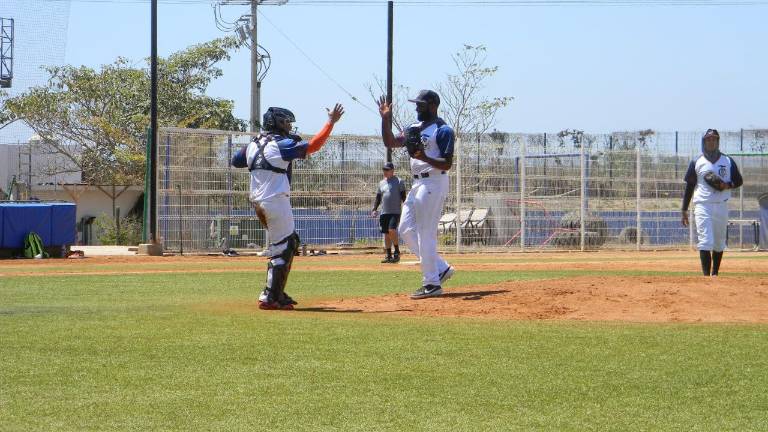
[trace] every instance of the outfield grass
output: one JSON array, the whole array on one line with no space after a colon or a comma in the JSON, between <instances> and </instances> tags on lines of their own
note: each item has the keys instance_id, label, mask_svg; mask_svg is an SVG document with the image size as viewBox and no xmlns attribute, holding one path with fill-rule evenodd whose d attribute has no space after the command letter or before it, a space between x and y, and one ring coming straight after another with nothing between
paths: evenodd
<instances>
[{"instance_id":1,"label":"outfield grass","mask_svg":"<svg viewBox=\"0 0 768 432\"><path fill-rule=\"evenodd\" d=\"M557 322L517 322L324 312L262 312L252 306L265 277L262 272L24 277L0 278L0 430L185 430L388 431L575 430L768 430L768 327L757 325L706 325ZM289 292L300 300L405 292L418 284L419 274L413 271L372 273L361 271L294 271ZM486 284L513 279L545 279L583 272L482 272L458 272L450 286Z\"/></svg>"}]
</instances>

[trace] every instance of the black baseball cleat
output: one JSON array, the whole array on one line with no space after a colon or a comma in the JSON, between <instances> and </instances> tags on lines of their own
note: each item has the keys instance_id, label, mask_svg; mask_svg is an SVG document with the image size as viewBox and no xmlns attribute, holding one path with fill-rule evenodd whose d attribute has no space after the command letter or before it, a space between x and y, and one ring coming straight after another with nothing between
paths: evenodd
<instances>
[{"instance_id":1,"label":"black baseball cleat","mask_svg":"<svg viewBox=\"0 0 768 432\"><path fill-rule=\"evenodd\" d=\"M432 297L436 297L442 295L442 290L441 286L437 285L427 285L422 287L410 296L411 299L420 299Z\"/></svg>"},{"instance_id":2,"label":"black baseball cleat","mask_svg":"<svg viewBox=\"0 0 768 432\"><path fill-rule=\"evenodd\" d=\"M284 292L283 294L283 298L280 303L285 304L297 305L299 303L298 302L291 298L288 294Z\"/></svg>"},{"instance_id":3,"label":"black baseball cleat","mask_svg":"<svg viewBox=\"0 0 768 432\"><path fill-rule=\"evenodd\" d=\"M398 263L400 260L400 255L398 254L394 254L390 262L393 263Z\"/></svg>"},{"instance_id":4,"label":"black baseball cleat","mask_svg":"<svg viewBox=\"0 0 768 432\"><path fill-rule=\"evenodd\" d=\"M381 263L392 263L392 257L390 256L388 256L381 260Z\"/></svg>"}]
</instances>

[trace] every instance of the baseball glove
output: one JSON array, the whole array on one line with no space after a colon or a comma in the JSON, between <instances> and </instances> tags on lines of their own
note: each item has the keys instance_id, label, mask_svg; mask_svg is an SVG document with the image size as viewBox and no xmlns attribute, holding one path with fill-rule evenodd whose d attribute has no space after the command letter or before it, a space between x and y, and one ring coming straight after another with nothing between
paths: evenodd
<instances>
[{"instance_id":1,"label":"baseball glove","mask_svg":"<svg viewBox=\"0 0 768 432\"><path fill-rule=\"evenodd\" d=\"M409 155L413 157L416 152L420 150L423 151L424 147L422 140L421 133L421 128L413 126L406 129L406 138L405 145Z\"/></svg>"},{"instance_id":2,"label":"baseball glove","mask_svg":"<svg viewBox=\"0 0 768 432\"><path fill-rule=\"evenodd\" d=\"M722 191L726 189L726 184L718 175L711 171L705 173L703 178L705 182L713 188L719 191Z\"/></svg>"}]
</instances>

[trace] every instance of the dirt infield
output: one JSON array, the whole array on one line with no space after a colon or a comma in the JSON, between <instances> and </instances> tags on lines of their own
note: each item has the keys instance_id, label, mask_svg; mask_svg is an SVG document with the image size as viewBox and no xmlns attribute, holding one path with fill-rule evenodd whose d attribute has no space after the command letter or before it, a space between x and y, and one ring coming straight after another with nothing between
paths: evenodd
<instances>
[{"instance_id":1,"label":"dirt infield","mask_svg":"<svg viewBox=\"0 0 768 432\"><path fill-rule=\"evenodd\" d=\"M604 276L580 276L574 278L501 283L489 286L462 287L454 289L447 288L441 297L413 301L405 294L350 299L314 304L314 308L332 311L357 311L365 313L388 313L422 316L479 317L493 319L531 320L571 320L649 322L711 322L768 323L768 280L748 277L732 277L710 278L694 276L648 276L626 277Z\"/></svg>"},{"instance_id":2,"label":"dirt infield","mask_svg":"<svg viewBox=\"0 0 768 432\"><path fill-rule=\"evenodd\" d=\"M600 252L591 253L532 253L447 255L459 273L488 271L539 272L550 279L527 281L512 281L488 285L454 287L448 281L443 297L413 301L408 296L413 287L404 287L402 294L357 298L347 298L302 305L305 311L330 311L417 316L472 317L509 320L575 320L643 322L709 322L768 323L768 253L727 253L719 278L700 277L696 252ZM114 256L110 257L90 257L78 260L0 260L0 276L86 275L212 272L264 269L266 258L248 256L231 258L218 256L149 257ZM322 271L419 272L418 265L407 263L409 255L401 265L378 264L379 257L370 255L329 255L320 257L297 257L294 264L295 271ZM546 272L576 271L576 275L554 278ZM640 275L621 275L635 271Z\"/></svg>"},{"instance_id":3,"label":"dirt infield","mask_svg":"<svg viewBox=\"0 0 768 432\"><path fill-rule=\"evenodd\" d=\"M596 274L545 280L506 282L492 285L452 288L448 281L442 297L414 301L406 294L344 299L313 304L314 309L332 311L357 311L363 313L385 313L418 316L478 317L492 319L529 320L584 320L588 321L760 323L768 323L768 260L765 254L726 254L721 276L715 278L700 276L697 256L689 252L636 253L632 252L601 252L592 254L553 254L502 256L497 263L471 262L478 259L467 255L451 259L458 271L542 271L587 270ZM640 276L601 275L600 271L641 271L649 274ZM680 273L680 275L653 275L657 273Z\"/></svg>"}]
</instances>

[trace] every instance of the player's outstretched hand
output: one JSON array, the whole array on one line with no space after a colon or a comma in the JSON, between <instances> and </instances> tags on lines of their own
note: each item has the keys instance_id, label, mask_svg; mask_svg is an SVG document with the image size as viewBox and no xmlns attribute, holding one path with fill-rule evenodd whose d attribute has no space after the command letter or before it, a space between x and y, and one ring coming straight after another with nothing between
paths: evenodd
<instances>
[{"instance_id":1,"label":"player's outstretched hand","mask_svg":"<svg viewBox=\"0 0 768 432\"><path fill-rule=\"evenodd\" d=\"M338 103L336 103L333 109L333 110L326 108L327 112L328 112L329 122L333 124L334 124L341 118L344 113L344 109L342 105Z\"/></svg>"},{"instance_id":2,"label":"player's outstretched hand","mask_svg":"<svg viewBox=\"0 0 768 432\"><path fill-rule=\"evenodd\" d=\"M682 212L681 221L682 225L686 227L690 226L689 225L689 220L688 213L686 212Z\"/></svg>"},{"instance_id":3,"label":"player's outstretched hand","mask_svg":"<svg viewBox=\"0 0 768 432\"><path fill-rule=\"evenodd\" d=\"M391 116L391 104L386 101L386 97L385 96L381 96L378 101L379 110L381 117L386 118L390 116Z\"/></svg>"}]
</instances>

